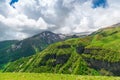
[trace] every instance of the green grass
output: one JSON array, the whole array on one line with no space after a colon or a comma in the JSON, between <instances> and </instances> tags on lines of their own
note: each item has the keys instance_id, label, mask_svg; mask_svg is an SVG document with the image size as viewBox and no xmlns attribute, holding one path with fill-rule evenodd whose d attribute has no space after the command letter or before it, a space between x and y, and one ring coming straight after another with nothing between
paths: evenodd
<instances>
[{"instance_id":1,"label":"green grass","mask_svg":"<svg viewBox=\"0 0 120 80\"><path fill-rule=\"evenodd\" d=\"M76 75L72 75L64 74L66 75L60 74L50 74L40 73L42 74L36 73L0 73L0 80L120 80L120 77L115 77L101 76L84 76Z\"/></svg>"},{"instance_id":2,"label":"green grass","mask_svg":"<svg viewBox=\"0 0 120 80\"><path fill-rule=\"evenodd\" d=\"M120 26L116 27L110 27L102 29L97 31L97 34L95 34L91 43L89 43L91 44L87 46L89 47L95 47L95 46L107 49L110 49L116 51L120 51L119 49L120 45L119 42L120 44Z\"/></svg>"}]
</instances>

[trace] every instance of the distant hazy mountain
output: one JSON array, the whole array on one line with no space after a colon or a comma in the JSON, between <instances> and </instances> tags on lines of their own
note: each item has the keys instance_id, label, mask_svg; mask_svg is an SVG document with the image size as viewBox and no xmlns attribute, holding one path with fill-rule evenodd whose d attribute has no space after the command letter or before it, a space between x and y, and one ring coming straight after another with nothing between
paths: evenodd
<instances>
[{"instance_id":1,"label":"distant hazy mountain","mask_svg":"<svg viewBox=\"0 0 120 80\"><path fill-rule=\"evenodd\" d=\"M117 24L117 26L115 25L111 27L101 29L93 33L92 34L92 35L84 37L85 38L76 38L70 39L63 41L55 43L51 45L41 52L32 56L26 58L22 58L8 65L4 70L6 72L35 72L39 73L43 72L59 73L71 74L90 75L116 75L116 76L120 75L120 25Z\"/></svg>"}]
</instances>

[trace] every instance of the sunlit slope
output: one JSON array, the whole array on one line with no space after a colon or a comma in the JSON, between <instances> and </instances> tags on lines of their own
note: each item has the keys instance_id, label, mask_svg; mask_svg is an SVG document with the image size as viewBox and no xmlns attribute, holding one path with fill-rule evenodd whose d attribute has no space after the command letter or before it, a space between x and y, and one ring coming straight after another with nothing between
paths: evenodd
<instances>
[{"instance_id":1,"label":"sunlit slope","mask_svg":"<svg viewBox=\"0 0 120 80\"><path fill-rule=\"evenodd\" d=\"M42 72L61 73L73 74L90 75L120 75L120 54L119 50L120 30L119 32L120 28L119 26L115 26L117 27L112 27L106 28L99 30L91 35L83 38L79 38L71 39L53 44L48 47L43 51L41 53L37 53L36 55L26 58L23 58L14 62L9 64L5 69L4 71L11 72L37 72L41 73Z\"/></svg>"},{"instance_id":2,"label":"sunlit slope","mask_svg":"<svg viewBox=\"0 0 120 80\"><path fill-rule=\"evenodd\" d=\"M94 46L95 48L95 46L108 49L111 49L115 51L120 51L120 43L119 45L120 41L120 25L117 25L115 28L115 24L113 27L109 27L101 29L97 31L92 34L94 36L90 46Z\"/></svg>"},{"instance_id":3,"label":"sunlit slope","mask_svg":"<svg viewBox=\"0 0 120 80\"><path fill-rule=\"evenodd\" d=\"M80 47L81 47L82 50L84 47L84 46L88 45L90 40L89 36L87 40L87 38L85 39L72 39L61 42L59 42L49 46L49 47L40 53L39 53L36 55L26 58L21 59L16 61L16 62L10 64L5 71L9 71L13 72L11 71L20 72L47 72L62 73L66 73L83 74L88 74L88 71L90 75L94 74L92 75L97 74L99 73L95 70L91 68L87 67L87 64L82 57L78 49L78 52L76 49Z\"/></svg>"},{"instance_id":4,"label":"sunlit slope","mask_svg":"<svg viewBox=\"0 0 120 80\"><path fill-rule=\"evenodd\" d=\"M6 65L8 62L12 62L19 59L23 57L26 57L36 54L36 52L39 52L46 48L47 46L51 44L56 42L61 41L61 39L59 35L51 32L49 31L45 31L43 32L28 38L18 41L13 40L9 41L1 41L0 44L0 66ZM0 68L1 70L1 66Z\"/></svg>"}]
</instances>

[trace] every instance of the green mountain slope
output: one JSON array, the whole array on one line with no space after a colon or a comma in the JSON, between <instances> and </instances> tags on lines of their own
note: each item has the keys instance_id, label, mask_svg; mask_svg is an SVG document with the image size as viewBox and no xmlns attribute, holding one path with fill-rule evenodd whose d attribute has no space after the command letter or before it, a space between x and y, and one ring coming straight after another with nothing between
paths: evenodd
<instances>
[{"instance_id":1,"label":"green mountain slope","mask_svg":"<svg viewBox=\"0 0 120 80\"><path fill-rule=\"evenodd\" d=\"M0 44L0 50L7 48L11 45L17 42L17 40L10 40L6 41L1 41Z\"/></svg>"},{"instance_id":2,"label":"green mountain slope","mask_svg":"<svg viewBox=\"0 0 120 80\"><path fill-rule=\"evenodd\" d=\"M90 46L98 46L103 48L110 49L117 51L119 51L120 44L118 44L120 41L120 25L116 26L118 27L110 27L101 29L97 31L95 36L94 37L92 42ZM94 33L93 34L94 36Z\"/></svg>"},{"instance_id":3,"label":"green mountain slope","mask_svg":"<svg viewBox=\"0 0 120 80\"><path fill-rule=\"evenodd\" d=\"M2 65L12 61L14 61L18 59L23 57L27 57L32 55L36 53L37 52L39 52L46 48L47 46L51 44L62 40L60 36L59 35L48 31L45 31L41 33L29 38L19 41L15 42L17 41L4 41L0 42L0 66L2 66Z\"/></svg>"},{"instance_id":4,"label":"green mountain slope","mask_svg":"<svg viewBox=\"0 0 120 80\"><path fill-rule=\"evenodd\" d=\"M11 42L13 41L4 41L0 42L0 66L4 66L2 65L9 63L7 62L12 62L23 57L27 57L35 54L38 52L42 51L44 49L49 45L56 42L62 41L69 38L79 37L83 37L86 36L82 34L72 35L56 34L52 32L48 31L43 31L45 32L42 32L38 34L31 37L27 38L26 39L15 42L16 41ZM12 44L13 43L15 44Z\"/></svg>"},{"instance_id":5,"label":"green mountain slope","mask_svg":"<svg viewBox=\"0 0 120 80\"><path fill-rule=\"evenodd\" d=\"M4 61L5 63L8 58L8 54L3 54L4 52L8 50L11 46L13 44L17 43L19 41L15 40L9 40L5 41L1 41L0 44L0 64L4 63ZM0 65L0 69L2 66L4 65Z\"/></svg>"},{"instance_id":6,"label":"green mountain slope","mask_svg":"<svg viewBox=\"0 0 120 80\"><path fill-rule=\"evenodd\" d=\"M98 75L97 71L91 68L87 67L87 63L84 60L81 55L82 55L82 51L80 55L79 51L75 50L80 47L82 49L87 45L89 44L90 40L89 36L88 38L84 39L72 39L61 42L59 42L49 46L49 47L40 53L37 54L33 56L27 58L23 58L14 62L9 65L8 66L5 70L6 71L15 72L13 71L18 72L45 72L62 73L68 73L81 74L85 73L83 74L88 74L89 71L89 74L93 74L93 75L97 73Z\"/></svg>"},{"instance_id":7,"label":"green mountain slope","mask_svg":"<svg viewBox=\"0 0 120 80\"><path fill-rule=\"evenodd\" d=\"M72 74L91 75L120 75L120 53L119 49L120 35L120 25L115 26L117 27L111 27L102 29L95 32L89 36L82 38L77 38L71 39L53 44L48 47L43 51L41 53L37 53L36 55L21 59L11 63L3 70L6 72L44 72L61 73Z\"/></svg>"}]
</instances>

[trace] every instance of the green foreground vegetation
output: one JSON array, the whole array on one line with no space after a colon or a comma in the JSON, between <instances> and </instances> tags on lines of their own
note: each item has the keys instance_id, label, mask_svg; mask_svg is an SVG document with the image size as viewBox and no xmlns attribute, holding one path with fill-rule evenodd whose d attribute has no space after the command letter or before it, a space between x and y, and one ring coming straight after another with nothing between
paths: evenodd
<instances>
[{"instance_id":1,"label":"green foreground vegetation","mask_svg":"<svg viewBox=\"0 0 120 80\"><path fill-rule=\"evenodd\" d=\"M102 76L85 76L75 75L61 74L50 74L40 73L42 74L36 73L0 73L0 80L120 80L120 77L116 77Z\"/></svg>"}]
</instances>

